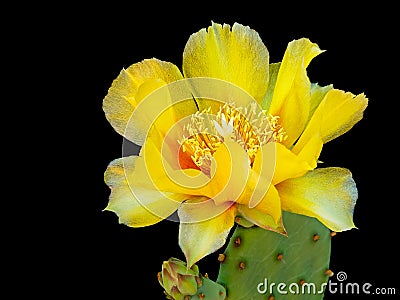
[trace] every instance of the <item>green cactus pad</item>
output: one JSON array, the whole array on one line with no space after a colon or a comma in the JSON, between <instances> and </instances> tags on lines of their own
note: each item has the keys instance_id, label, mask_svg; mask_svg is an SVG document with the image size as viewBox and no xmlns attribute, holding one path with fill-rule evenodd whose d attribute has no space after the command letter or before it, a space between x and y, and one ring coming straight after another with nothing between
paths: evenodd
<instances>
[{"instance_id":1,"label":"green cactus pad","mask_svg":"<svg viewBox=\"0 0 400 300\"><path fill-rule=\"evenodd\" d=\"M190 297L191 300L199 299L204 300L222 300L226 299L226 293L224 287L217 283L205 277L201 277L202 284L198 289L196 295Z\"/></svg>"},{"instance_id":2,"label":"green cactus pad","mask_svg":"<svg viewBox=\"0 0 400 300\"><path fill-rule=\"evenodd\" d=\"M323 291L329 277L329 269L331 238L330 230L320 223L317 219L291 213L284 211L283 220L288 236L283 235L257 227L245 228L241 226L237 226L231 238L221 261L220 269L217 281L226 288L227 299L237 300L266 299L314 300L322 299L324 295ZM288 292L285 295L279 291ZM282 283L279 290L278 283Z\"/></svg>"}]
</instances>

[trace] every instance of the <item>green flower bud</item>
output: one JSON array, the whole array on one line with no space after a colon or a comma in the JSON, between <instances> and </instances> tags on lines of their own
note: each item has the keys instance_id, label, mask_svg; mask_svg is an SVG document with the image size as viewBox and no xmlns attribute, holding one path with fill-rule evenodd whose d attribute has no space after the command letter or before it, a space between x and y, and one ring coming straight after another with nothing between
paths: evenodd
<instances>
[{"instance_id":1,"label":"green flower bud","mask_svg":"<svg viewBox=\"0 0 400 300\"><path fill-rule=\"evenodd\" d=\"M181 300L186 300L185 296L191 296L196 294L198 289L202 283L197 265L193 265L190 269L188 269L186 263L175 258L171 258L167 261L164 261L162 265L162 270L158 274L158 278L159 282L164 289L167 295L170 299Z\"/></svg>"}]
</instances>

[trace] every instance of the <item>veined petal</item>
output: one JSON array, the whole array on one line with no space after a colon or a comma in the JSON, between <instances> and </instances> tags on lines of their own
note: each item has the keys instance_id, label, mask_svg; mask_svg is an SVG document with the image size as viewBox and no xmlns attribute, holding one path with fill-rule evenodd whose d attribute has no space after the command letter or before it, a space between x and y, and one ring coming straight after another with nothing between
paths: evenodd
<instances>
[{"instance_id":1,"label":"veined petal","mask_svg":"<svg viewBox=\"0 0 400 300\"><path fill-rule=\"evenodd\" d=\"M139 133L127 126L134 111L143 100L154 91L167 84L184 78L179 70L174 64L153 58L144 60L142 62L136 63L127 68L122 70L110 87L107 94L103 100L103 109L107 119L116 131L128 139L140 145L142 145L148 128L141 128L142 123L149 125L145 118L143 123L138 120L136 126L139 126ZM169 97L164 97L165 91L163 95L150 99L158 103L151 103L151 107L166 107L171 104ZM195 104L191 105L186 105L191 112L195 112Z\"/></svg>"},{"instance_id":2,"label":"veined petal","mask_svg":"<svg viewBox=\"0 0 400 300\"><path fill-rule=\"evenodd\" d=\"M358 195L357 189L355 183L349 170L341 168L335 168L323 168L314 170L301 177L284 181L277 186L281 200L283 210L316 218L322 223L330 229L338 232L350 229L355 227L353 221L353 211Z\"/></svg>"},{"instance_id":3,"label":"veined petal","mask_svg":"<svg viewBox=\"0 0 400 300\"><path fill-rule=\"evenodd\" d=\"M106 183L110 187L111 191L108 204L105 210L112 211L118 215L120 223L133 227L140 227L152 225L171 215L187 197L183 195L168 193L162 193L156 190L151 190L140 186L133 189L132 183L135 179L134 170L138 157L133 156L116 159L111 162L105 172L104 178Z\"/></svg>"},{"instance_id":4,"label":"veined petal","mask_svg":"<svg viewBox=\"0 0 400 300\"><path fill-rule=\"evenodd\" d=\"M240 87L246 91L251 95L260 103L264 96L268 85L268 78L269 54L258 33L248 27L236 23L231 27L226 24L222 25L213 22L209 27L191 35L185 47L183 57L183 70L185 77L209 77L221 79L232 83Z\"/></svg>"},{"instance_id":5,"label":"veined petal","mask_svg":"<svg viewBox=\"0 0 400 300\"><path fill-rule=\"evenodd\" d=\"M332 89L326 93L325 97L315 111L299 140L293 148L293 153L299 153L314 135L318 133L321 137L324 144L350 130L358 121L362 119L364 110L365 110L368 104L368 100L364 94L355 95L349 92L345 92L337 89Z\"/></svg>"},{"instance_id":6,"label":"veined petal","mask_svg":"<svg viewBox=\"0 0 400 300\"><path fill-rule=\"evenodd\" d=\"M311 88L311 84L306 72L306 69L312 59L322 52L317 44L311 42L307 39L303 38L289 43L280 66L276 82L272 100L269 110L269 114L280 116L280 124L286 132L289 137L282 143L289 147L297 140L304 128L307 122L310 110Z\"/></svg>"},{"instance_id":7,"label":"veined petal","mask_svg":"<svg viewBox=\"0 0 400 300\"><path fill-rule=\"evenodd\" d=\"M214 252L223 246L225 243L230 230L233 227L236 210L235 206L231 206L233 203L226 203L219 206L216 206L213 201L207 201L194 206L188 205L182 205L178 210L178 214L180 219L179 240L179 244L186 258L188 268L205 256ZM212 215L214 210L219 210L220 212L222 206L225 208L223 212L211 218L198 222L200 214Z\"/></svg>"}]
</instances>

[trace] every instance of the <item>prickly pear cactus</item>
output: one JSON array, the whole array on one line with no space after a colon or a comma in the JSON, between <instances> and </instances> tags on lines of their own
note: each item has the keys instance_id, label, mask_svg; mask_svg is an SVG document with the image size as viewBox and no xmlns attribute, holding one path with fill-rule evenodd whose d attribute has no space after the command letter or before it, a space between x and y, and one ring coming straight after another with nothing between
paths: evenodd
<instances>
[{"instance_id":1,"label":"prickly pear cactus","mask_svg":"<svg viewBox=\"0 0 400 300\"><path fill-rule=\"evenodd\" d=\"M201 285L198 289L196 295L187 298L193 300L197 299L206 300L222 300L226 299L226 292L223 286L203 276L201 279L202 280L202 284Z\"/></svg>"},{"instance_id":2,"label":"prickly pear cactus","mask_svg":"<svg viewBox=\"0 0 400 300\"><path fill-rule=\"evenodd\" d=\"M241 226L237 226L224 253L219 255L220 270L217 282L226 287L227 299L237 300L264 299L280 299L313 300L322 299L327 280L333 274L329 269L331 238L331 231L315 219L300 215L284 212L283 220L288 236L283 235L257 227L245 228Z\"/></svg>"}]
</instances>

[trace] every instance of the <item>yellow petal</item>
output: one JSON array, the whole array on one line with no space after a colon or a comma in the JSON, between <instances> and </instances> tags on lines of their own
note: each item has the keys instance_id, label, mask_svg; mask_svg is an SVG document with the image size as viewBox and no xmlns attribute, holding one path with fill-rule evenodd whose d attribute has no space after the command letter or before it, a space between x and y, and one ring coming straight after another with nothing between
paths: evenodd
<instances>
[{"instance_id":1,"label":"yellow petal","mask_svg":"<svg viewBox=\"0 0 400 300\"><path fill-rule=\"evenodd\" d=\"M268 111L270 107L276 83L277 78L281 64L280 62L278 63L273 63L269 65L269 76L268 87L265 95L260 105L261 105L262 109Z\"/></svg>"},{"instance_id":2,"label":"yellow petal","mask_svg":"<svg viewBox=\"0 0 400 300\"><path fill-rule=\"evenodd\" d=\"M294 149L292 153L297 154L297 157L301 160L307 162L309 166L313 169L317 167L317 162L323 147L323 142L319 132L316 132L308 141L300 151L298 151L299 148Z\"/></svg>"},{"instance_id":3,"label":"yellow petal","mask_svg":"<svg viewBox=\"0 0 400 300\"><path fill-rule=\"evenodd\" d=\"M175 108L179 107L187 102L184 101L170 107L159 115L153 118L154 120L147 133L146 140L141 148L140 155L144 159L147 166L153 171L151 175L152 178L156 178L165 174L165 169L180 169L182 166L181 156L183 155L180 143L177 141L182 140L184 133L183 126L187 123L186 118L176 121L172 118L170 113L176 113ZM143 118L144 115L152 113L151 105L147 107L141 106L135 111L134 116L138 115L138 118Z\"/></svg>"},{"instance_id":4,"label":"yellow petal","mask_svg":"<svg viewBox=\"0 0 400 300\"><path fill-rule=\"evenodd\" d=\"M261 212L261 213L270 215L273 219L277 225L281 219L282 214L281 204L279 194L277 190L274 185L270 185L265 196L260 203L259 203L252 209L256 209Z\"/></svg>"},{"instance_id":5,"label":"yellow petal","mask_svg":"<svg viewBox=\"0 0 400 300\"><path fill-rule=\"evenodd\" d=\"M271 216L276 223L281 219L281 208L279 196L273 184L273 181L276 164L276 157L275 148L272 144L261 148L256 154L250 174L247 181L246 186L239 199L238 203L246 206L250 209L256 209L263 213Z\"/></svg>"},{"instance_id":6,"label":"yellow petal","mask_svg":"<svg viewBox=\"0 0 400 300\"><path fill-rule=\"evenodd\" d=\"M174 64L156 59L147 59L132 65L126 69L123 69L114 81L109 89L107 94L103 100L103 109L107 119L117 132L137 144L142 145L148 128L142 129L143 123L149 126L145 118L144 121L138 120L136 125L143 130L134 130L134 128L127 128L131 118L134 111L143 100L147 96L161 87L169 83L174 82L183 78L179 70ZM164 108L168 107L171 103L170 97L163 97L166 93L166 88L162 94L157 97L153 97L150 101L155 101L151 105L153 109L159 107ZM195 110L195 104L189 107L194 112Z\"/></svg>"},{"instance_id":7,"label":"yellow petal","mask_svg":"<svg viewBox=\"0 0 400 300\"><path fill-rule=\"evenodd\" d=\"M284 227L281 218L277 223L273 218L273 217L255 208L249 208L248 206L244 205L239 205L238 208L238 214L242 217L254 224L262 228L273 231L283 234L286 234L286 231Z\"/></svg>"},{"instance_id":8,"label":"yellow petal","mask_svg":"<svg viewBox=\"0 0 400 300\"><path fill-rule=\"evenodd\" d=\"M297 140L303 130L309 117L311 96L311 84L306 72L307 67L313 58L322 52L317 44L311 42L307 39L303 38L289 43L283 58L276 81L275 87L271 104L269 110L269 114L280 116L280 124L288 134L288 138L282 143L289 147Z\"/></svg>"},{"instance_id":9,"label":"yellow petal","mask_svg":"<svg viewBox=\"0 0 400 300\"><path fill-rule=\"evenodd\" d=\"M363 93L356 96L349 92L345 92L337 89L332 89L327 93L310 120L304 132L294 147L292 152L299 153L316 133L320 135L324 144L350 130L358 121L362 119L364 110L365 110L368 104L368 100Z\"/></svg>"},{"instance_id":10,"label":"yellow petal","mask_svg":"<svg viewBox=\"0 0 400 300\"><path fill-rule=\"evenodd\" d=\"M195 169L188 169L182 170L178 169L174 169L166 163L161 163L159 157L157 161L157 154L153 155L154 159L148 160L147 166L140 164L140 168L143 169L143 179L145 176L145 172L149 172L151 179L156 187L161 191L177 193L181 193L198 196L205 196L213 199L216 204L221 204L225 202L230 202L237 201L245 188L248 180L250 169L250 162L246 151L236 142L227 141L221 144L217 149L213 156L211 164L211 178L206 175L199 170ZM155 153L155 151L150 151L146 153Z\"/></svg>"},{"instance_id":11,"label":"yellow petal","mask_svg":"<svg viewBox=\"0 0 400 300\"><path fill-rule=\"evenodd\" d=\"M234 83L214 77L193 77L191 78L185 78L184 82L187 84L187 88L193 98L196 99L196 103L199 111L210 110L210 112L216 114L222 106L228 103L233 107L240 108L248 107L251 105L257 106L258 104L253 96L247 91L240 86Z\"/></svg>"},{"instance_id":12,"label":"yellow petal","mask_svg":"<svg viewBox=\"0 0 400 300\"><path fill-rule=\"evenodd\" d=\"M333 168L323 168L314 170L301 177L284 181L277 186L281 200L283 210L316 218L322 223L330 229L338 232L350 229L355 227L352 219L354 207L358 196L357 188L350 172L347 169Z\"/></svg>"},{"instance_id":13,"label":"yellow petal","mask_svg":"<svg viewBox=\"0 0 400 300\"><path fill-rule=\"evenodd\" d=\"M309 119L312 117L315 111L323 99L324 99L327 92L333 89L333 85L321 86L315 83L314 82L311 86L311 91L310 108Z\"/></svg>"},{"instance_id":14,"label":"yellow petal","mask_svg":"<svg viewBox=\"0 0 400 300\"><path fill-rule=\"evenodd\" d=\"M244 199L243 194L240 198L240 201L237 201L241 207L247 207L251 210L257 210L259 213L270 216L271 220L275 223L275 227L280 227L279 222L281 219L281 206L279 194L274 185L270 184L263 186L260 183L255 190L253 184L248 184L246 187L246 191L251 191L247 194L251 195ZM252 197L256 196L257 202L252 202ZM258 198L263 197L260 199Z\"/></svg>"},{"instance_id":15,"label":"yellow petal","mask_svg":"<svg viewBox=\"0 0 400 300\"><path fill-rule=\"evenodd\" d=\"M172 106L172 100L167 85L164 81L149 79L140 86L136 95L136 100L140 101L132 113L131 116L126 125L124 136L129 140L138 145L142 145L147 137L151 136L152 139L156 139L162 141L164 137L175 122ZM152 134L149 134L150 129L153 129Z\"/></svg>"},{"instance_id":16,"label":"yellow petal","mask_svg":"<svg viewBox=\"0 0 400 300\"><path fill-rule=\"evenodd\" d=\"M178 155L173 146L169 147L167 143L162 151L153 141L153 139L148 139L142 148L140 153L141 157L137 161L135 171L137 175L134 185L144 186L150 189L156 189L163 192L172 193L178 193L190 195L203 195L201 188L204 188L210 180L210 178L198 169L182 169L173 162L180 160L175 156Z\"/></svg>"},{"instance_id":17,"label":"yellow petal","mask_svg":"<svg viewBox=\"0 0 400 300\"><path fill-rule=\"evenodd\" d=\"M322 121L321 134L324 144L343 134L352 128L356 123L362 119L364 110L365 110L368 104L368 100L364 94L355 95L349 92L346 93L340 90L331 90L326 96L323 102L319 107L322 110L317 113L322 115Z\"/></svg>"},{"instance_id":18,"label":"yellow petal","mask_svg":"<svg viewBox=\"0 0 400 300\"><path fill-rule=\"evenodd\" d=\"M134 189L141 187L152 190L158 190L159 192L167 195L182 194L186 195L184 199L189 199L195 196L202 196L203 192L199 190L209 182L209 178L199 170L195 169L184 169L186 170L172 168L168 161L164 159L158 149L154 148L151 143L145 145L147 151L144 152L146 157L139 157L136 161L133 179L130 183ZM164 199L166 203L171 202L174 206L175 199ZM143 155L143 151L141 151L141 155Z\"/></svg>"},{"instance_id":19,"label":"yellow petal","mask_svg":"<svg viewBox=\"0 0 400 300\"><path fill-rule=\"evenodd\" d=\"M211 164L211 174L212 178L209 185L204 190L205 195L214 199L215 203L218 204L228 201L237 201L246 187L250 172L250 162L247 153L242 146L235 142L227 141L221 144L213 156L213 160Z\"/></svg>"},{"instance_id":20,"label":"yellow petal","mask_svg":"<svg viewBox=\"0 0 400 300\"><path fill-rule=\"evenodd\" d=\"M300 144L298 141L295 145L292 150L293 153L297 154L299 158L307 162L312 168L316 168L317 166L318 159L322 150L323 145L323 141L321 136L321 132L317 130L313 132L311 136L302 134L300 138ZM328 91L329 91L334 87L331 85L321 87L317 84L313 84L311 90L311 103L309 119L313 116L315 111L321 102L325 97ZM308 124L305 129L307 130Z\"/></svg>"},{"instance_id":21,"label":"yellow petal","mask_svg":"<svg viewBox=\"0 0 400 300\"><path fill-rule=\"evenodd\" d=\"M191 35L185 47L183 57L183 70L185 77L209 77L221 79L232 83L240 87L246 91L251 95L260 103L264 96L268 85L268 78L269 54L267 49L263 43L257 32L248 27L236 23L231 27L226 24L222 25L213 22L209 27Z\"/></svg>"},{"instance_id":22,"label":"yellow petal","mask_svg":"<svg viewBox=\"0 0 400 300\"><path fill-rule=\"evenodd\" d=\"M205 256L214 252L223 246L225 243L230 230L233 227L236 210L235 206L229 206L233 203L227 203L223 204L224 210L223 212L210 219L198 222L199 218L199 214L203 214L207 211L207 215L211 215L214 209L221 210L221 205L217 206L211 201L207 201L200 205L192 206L188 205L182 206L178 209L178 214L180 219L179 238L179 244L186 258L188 267L189 268L195 263Z\"/></svg>"},{"instance_id":23,"label":"yellow petal","mask_svg":"<svg viewBox=\"0 0 400 300\"><path fill-rule=\"evenodd\" d=\"M181 195L169 193L161 193L156 190L151 190L144 187L134 187L132 183L135 181L135 167L136 163L139 158L135 156L131 156L114 160L109 165L105 173L104 177L106 184L110 186L111 192L108 205L104 210L113 211L118 215L120 223L133 227L140 227L152 225L171 215L178 207L181 201L186 199L186 195Z\"/></svg>"},{"instance_id":24,"label":"yellow petal","mask_svg":"<svg viewBox=\"0 0 400 300\"><path fill-rule=\"evenodd\" d=\"M276 167L275 168L273 175L272 183L275 185L289 178L293 178L298 177L303 175L312 168L307 162L303 160L293 153L280 143L273 143L269 143L263 146L260 151L257 152L253 168L258 168L259 161L266 161L266 166L262 167L267 169L272 167ZM275 165L273 165L272 159L275 159Z\"/></svg>"}]
</instances>

